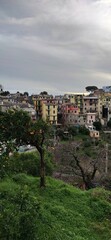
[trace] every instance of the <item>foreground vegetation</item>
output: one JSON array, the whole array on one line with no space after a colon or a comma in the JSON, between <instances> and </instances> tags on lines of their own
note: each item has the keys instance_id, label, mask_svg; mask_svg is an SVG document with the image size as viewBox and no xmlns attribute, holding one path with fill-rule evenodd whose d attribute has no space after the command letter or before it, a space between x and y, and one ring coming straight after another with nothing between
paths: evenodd
<instances>
[{"instance_id":1,"label":"foreground vegetation","mask_svg":"<svg viewBox=\"0 0 111 240\"><path fill-rule=\"evenodd\" d=\"M14 174L21 173L25 173L29 175L36 176L40 176L40 163L39 156L38 152L30 152L20 153L15 152L11 157L7 156L5 153L1 156L0 157L0 177L3 178L6 176L11 176ZM52 155L49 151L45 152L45 174L49 176L52 175L54 165L53 164L52 159Z\"/></svg>"},{"instance_id":2,"label":"foreground vegetation","mask_svg":"<svg viewBox=\"0 0 111 240\"><path fill-rule=\"evenodd\" d=\"M9 239L10 240L20 240L24 239L29 240L33 239L38 240L74 240L105 240L103 239L111 240L111 193L103 189L94 189L87 191L82 191L64 183L64 182L56 180L50 177L46 177L47 184L47 188L39 188L39 179L35 177L29 176L23 173L19 173L10 177L5 177L5 179L2 179L0 187L1 197L0 203L1 207L1 212L0 221L1 228L0 239L3 240Z\"/></svg>"},{"instance_id":3,"label":"foreground vegetation","mask_svg":"<svg viewBox=\"0 0 111 240\"><path fill-rule=\"evenodd\" d=\"M82 191L64 183L64 182L55 180L48 176L53 174L54 165L52 161L56 146L52 147L50 145L50 141L48 141L50 135L49 126L43 122L32 122L27 114L20 111L20 112L1 113L0 115L2 126L0 133L1 141L1 149L5 149L0 156L0 169L1 181L0 190L1 194L0 203L1 208L0 223L1 228L0 237L1 240L71 240L100 240L104 239L111 240L111 192L106 191L98 188L87 191ZM98 170L100 165L96 153L103 148L102 143L94 141L94 143L89 141L89 134L88 130L84 128L76 129L71 128L67 137L64 135L64 131L59 130L57 146L57 153L58 151L58 147L61 147L60 141L70 141L70 146L63 143L62 144L66 148L62 150L65 154L65 158L60 154L67 170L70 164L73 171L77 170L76 174L78 173L82 173L84 184L88 175L88 182L93 179L94 173ZM37 150L33 153L20 154L16 152L20 144L29 144L35 147ZM67 149L74 159L69 158L70 161L68 166L68 158L65 151ZM88 168L89 172L84 169L84 165L89 162ZM82 165L83 155L85 154L86 163ZM95 148L97 152L93 153ZM92 188L92 184L91 186L86 189ZM93 147L93 151L91 151L91 147ZM52 153L48 152L50 149ZM56 161L59 160L57 156ZM14 153L11 157L10 154ZM91 174L91 179L89 178Z\"/></svg>"}]
</instances>

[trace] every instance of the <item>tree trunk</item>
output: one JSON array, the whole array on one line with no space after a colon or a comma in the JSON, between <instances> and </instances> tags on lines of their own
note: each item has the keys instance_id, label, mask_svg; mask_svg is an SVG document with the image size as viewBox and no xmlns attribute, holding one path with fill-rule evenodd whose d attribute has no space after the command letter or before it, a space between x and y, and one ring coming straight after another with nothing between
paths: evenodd
<instances>
[{"instance_id":1,"label":"tree trunk","mask_svg":"<svg viewBox=\"0 0 111 240\"><path fill-rule=\"evenodd\" d=\"M40 152L39 150L40 156L40 187L45 187L45 168L44 155L44 150L41 148Z\"/></svg>"},{"instance_id":2,"label":"tree trunk","mask_svg":"<svg viewBox=\"0 0 111 240\"><path fill-rule=\"evenodd\" d=\"M86 190L92 189L94 186L94 185L91 179L89 178L85 179L85 180L84 184L85 182L85 186Z\"/></svg>"}]
</instances>

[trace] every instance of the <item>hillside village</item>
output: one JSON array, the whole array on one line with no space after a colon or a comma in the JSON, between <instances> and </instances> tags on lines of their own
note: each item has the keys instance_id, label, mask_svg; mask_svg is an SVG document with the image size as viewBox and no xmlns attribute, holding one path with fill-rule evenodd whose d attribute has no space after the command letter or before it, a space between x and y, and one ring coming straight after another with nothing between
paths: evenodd
<instances>
[{"instance_id":1,"label":"hillside village","mask_svg":"<svg viewBox=\"0 0 111 240\"><path fill-rule=\"evenodd\" d=\"M83 93L66 93L63 95L58 95L54 96L44 91L39 94L32 94L30 97L27 92L23 93L18 92L14 94L7 92L9 91L4 91L1 84L0 91L0 107L1 111L6 111L9 109L15 109L19 110L21 109L28 112L32 119L33 120L42 118L43 120L47 121L51 124L58 126L72 125L75 126L85 126L91 130L95 130L92 127L94 122L100 121L103 127L107 126L107 122L111 119L111 86L107 86L100 89L96 87L90 91ZM98 138L98 132L97 135Z\"/></svg>"},{"instance_id":2,"label":"hillside village","mask_svg":"<svg viewBox=\"0 0 111 240\"><path fill-rule=\"evenodd\" d=\"M110 143L111 135L106 137L104 133L106 129L109 135L108 122L111 122L111 87L107 87L102 89L93 89L96 87L91 87L91 91L83 93L67 93L63 95L53 96L44 91L39 94L30 95L26 92L22 93L18 92L13 94L3 90L2 86L0 86L0 101L1 123L2 127L0 136L1 136L0 172L1 182L0 186L1 196L1 227L0 239L10 239L14 240L29 239L38 239L42 240L47 239L51 240L54 239L87 240L98 240L111 239L111 159L110 155L111 149ZM56 130L61 130L66 135L72 128L72 135L68 138L63 138L58 134ZM50 128L49 134L47 139L47 128L45 136L43 125L38 125L42 122ZM94 123L100 123L103 131L97 130ZM11 125L10 116L18 114L14 119ZM25 142L27 150L21 151L19 147L23 147ZM30 132L30 126L34 127ZM33 144L37 141L37 147ZM32 124L27 125L28 121ZM24 110L22 111L14 111L16 110ZM32 121L29 120L29 115ZM43 119L44 121L38 121ZM50 143L56 143L55 145Z\"/></svg>"}]
</instances>

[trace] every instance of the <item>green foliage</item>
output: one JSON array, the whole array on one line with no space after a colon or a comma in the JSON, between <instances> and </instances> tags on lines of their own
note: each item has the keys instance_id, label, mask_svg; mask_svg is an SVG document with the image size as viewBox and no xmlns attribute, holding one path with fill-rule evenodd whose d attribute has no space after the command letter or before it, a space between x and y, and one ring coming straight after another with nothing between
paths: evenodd
<instances>
[{"instance_id":1,"label":"green foliage","mask_svg":"<svg viewBox=\"0 0 111 240\"><path fill-rule=\"evenodd\" d=\"M40 163L39 156L36 151L32 153L24 153L18 154L20 153L16 153L12 156L11 157L7 157L7 155L3 154L5 155L1 156L0 167L0 174L1 178L2 178L7 175L10 176L13 174L20 173L25 173L34 176L40 176ZM45 155L45 169L46 175L52 175L53 168L53 164L51 160L52 158L52 157L51 153L47 152Z\"/></svg>"},{"instance_id":2,"label":"green foliage","mask_svg":"<svg viewBox=\"0 0 111 240\"><path fill-rule=\"evenodd\" d=\"M77 140L81 139L86 140L88 138L89 132L89 131L86 127L82 126L74 127L76 126L69 126L65 129L67 130L61 129L57 129L56 134L56 135L60 137L61 140L66 141L70 139L73 139L74 137L74 140L79 139Z\"/></svg>"},{"instance_id":3,"label":"green foliage","mask_svg":"<svg viewBox=\"0 0 111 240\"><path fill-rule=\"evenodd\" d=\"M68 128L68 132L73 136L77 135L78 130L77 127L73 126L71 126Z\"/></svg>"},{"instance_id":4,"label":"green foliage","mask_svg":"<svg viewBox=\"0 0 111 240\"><path fill-rule=\"evenodd\" d=\"M69 135L67 130L67 134L66 134L64 129L57 129L56 134L56 135L60 137L61 140L65 141L69 140Z\"/></svg>"},{"instance_id":5,"label":"green foliage","mask_svg":"<svg viewBox=\"0 0 111 240\"><path fill-rule=\"evenodd\" d=\"M17 146L30 143L32 145L36 147L40 145L41 146L45 137L46 132L47 134L48 129L48 125L42 120L37 121L35 122L31 121L31 119L27 112L23 111L19 110L21 111L14 111L4 112L0 112L0 120L1 124L0 135L1 142L5 142L6 143L11 141L15 143L16 147Z\"/></svg>"},{"instance_id":6,"label":"green foliage","mask_svg":"<svg viewBox=\"0 0 111 240\"><path fill-rule=\"evenodd\" d=\"M79 133L83 134L84 135L89 135L89 131L86 127L82 126L79 128Z\"/></svg>"},{"instance_id":7,"label":"green foliage","mask_svg":"<svg viewBox=\"0 0 111 240\"><path fill-rule=\"evenodd\" d=\"M48 92L46 91L44 91L39 94L41 95L48 95Z\"/></svg>"},{"instance_id":8,"label":"green foliage","mask_svg":"<svg viewBox=\"0 0 111 240\"><path fill-rule=\"evenodd\" d=\"M4 91L0 93L1 96L6 96L10 94L10 92L8 91Z\"/></svg>"},{"instance_id":9,"label":"green foliage","mask_svg":"<svg viewBox=\"0 0 111 240\"><path fill-rule=\"evenodd\" d=\"M107 127L111 128L111 117L107 124Z\"/></svg>"},{"instance_id":10,"label":"green foliage","mask_svg":"<svg viewBox=\"0 0 111 240\"><path fill-rule=\"evenodd\" d=\"M92 92L98 89L96 86L87 86L86 89L86 91L91 91Z\"/></svg>"},{"instance_id":11,"label":"green foliage","mask_svg":"<svg viewBox=\"0 0 111 240\"><path fill-rule=\"evenodd\" d=\"M111 176L107 175L109 176L104 176L101 180L101 185L103 185L105 189L110 190L111 192Z\"/></svg>"},{"instance_id":12,"label":"green foliage","mask_svg":"<svg viewBox=\"0 0 111 240\"><path fill-rule=\"evenodd\" d=\"M56 133L58 137L59 136L61 138L62 138L64 134L64 130L62 129L57 129Z\"/></svg>"},{"instance_id":13,"label":"green foliage","mask_svg":"<svg viewBox=\"0 0 111 240\"><path fill-rule=\"evenodd\" d=\"M40 206L40 204L35 196L30 194L27 185L22 186L18 185L13 182L9 180L1 183L1 188L0 186L1 193L0 204L1 208L0 223L1 228L0 237L1 240L9 239L10 240L22 240L26 239L28 240L33 239L37 239L37 225Z\"/></svg>"},{"instance_id":14,"label":"green foliage","mask_svg":"<svg viewBox=\"0 0 111 240\"><path fill-rule=\"evenodd\" d=\"M29 95L29 93L28 92L24 92L23 95L28 97Z\"/></svg>"},{"instance_id":15,"label":"green foliage","mask_svg":"<svg viewBox=\"0 0 111 240\"><path fill-rule=\"evenodd\" d=\"M91 140L87 139L85 139L83 144L84 146L84 148L91 147L92 145L92 144Z\"/></svg>"},{"instance_id":16,"label":"green foliage","mask_svg":"<svg viewBox=\"0 0 111 240\"><path fill-rule=\"evenodd\" d=\"M0 118L1 126L0 132L1 142L3 142L7 143L7 141L13 141L18 145L23 142L27 142L28 137L28 133L30 125L30 121L31 121L30 117L26 112L20 111L10 111L8 112L0 112Z\"/></svg>"},{"instance_id":17,"label":"green foliage","mask_svg":"<svg viewBox=\"0 0 111 240\"><path fill-rule=\"evenodd\" d=\"M42 187L44 186L45 188L45 171L44 152L44 141L46 137L48 130L48 124L42 120L40 120L33 122L27 112L23 111L11 111L7 112L0 112L0 123L1 121L0 136L1 141L2 145L4 143L7 148L7 143L11 143L10 142L14 143L15 148L21 145L25 145L29 144L32 146L36 147L37 151L38 150L40 158L40 186Z\"/></svg>"},{"instance_id":18,"label":"green foliage","mask_svg":"<svg viewBox=\"0 0 111 240\"><path fill-rule=\"evenodd\" d=\"M100 121L97 121L92 124L95 126L96 130L100 131L102 129L102 125Z\"/></svg>"},{"instance_id":19,"label":"green foliage","mask_svg":"<svg viewBox=\"0 0 111 240\"><path fill-rule=\"evenodd\" d=\"M5 240L5 239L14 240L30 239L39 240L59 240L57 239L64 240L105 240L103 239L111 240L111 223L110 219L111 213L111 192L106 191L103 189L95 189L88 191L82 191L64 183L62 181L58 181L51 178L47 178L47 188L43 189L39 188L39 180L28 176L24 174L18 174L13 177L13 180L9 179L4 180L1 184L0 188L1 196L1 227L2 225L0 239Z\"/></svg>"}]
</instances>

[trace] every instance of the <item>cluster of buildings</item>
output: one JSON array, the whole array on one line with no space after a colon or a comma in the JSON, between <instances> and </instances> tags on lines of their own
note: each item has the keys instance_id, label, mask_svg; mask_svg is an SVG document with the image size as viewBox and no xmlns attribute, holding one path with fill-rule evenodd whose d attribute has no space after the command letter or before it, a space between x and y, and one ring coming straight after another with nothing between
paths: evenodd
<instances>
[{"instance_id":1,"label":"cluster of buildings","mask_svg":"<svg viewBox=\"0 0 111 240\"><path fill-rule=\"evenodd\" d=\"M32 99L37 113L37 117L40 118L44 118L42 119L47 120L52 124L73 125L83 125L92 126L94 121L100 121L103 126L107 125L107 123L111 117L111 91L106 91L102 89L98 89L94 91L89 93L67 93L62 96L61 95L53 97L52 95L44 94L32 95Z\"/></svg>"},{"instance_id":2,"label":"cluster of buildings","mask_svg":"<svg viewBox=\"0 0 111 240\"><path fill-rule=\"evenodd\" d=\"M69 125L78 126L78 125L91 127L95 121L100 121L103 126L106 126L111 117L111 86L106 86L101 89L97 89L93 91L85 93L67 93L63 95L59 95L55 96L51 95L44 91L39 94L35 94L30 96L27 94L22 94L18 92L15 94L9 94L4 96L0 93L0 108L2 111L6 111L11 108L16 109L21 109L28 112L33 120L39 119L41 118L46 121L50 122L50 124L59 125L59 124L64 126Z\"/></svg>"},{"instance_id":3,"label":"cluster of buildings","mask_svg":"<svg viewBox=\"0 0 111 240\"><path fill-rule=\"evenodd\" d=\"M15 110L22 110L28 112L28 113L32 119L32 120L36 120L36 111L33 104L31 102L30 97L24 94L22 94L18 92L14 94L9 94L11 93L4 95L4 94L2 95L3 92L0 92L0 110L4 112L10 110L8 109Z\"/></svg>"}]
</instances>

